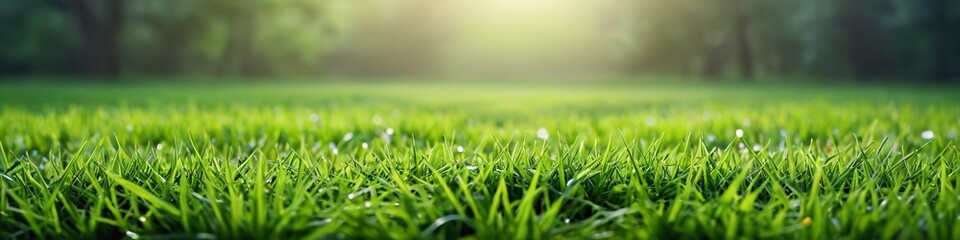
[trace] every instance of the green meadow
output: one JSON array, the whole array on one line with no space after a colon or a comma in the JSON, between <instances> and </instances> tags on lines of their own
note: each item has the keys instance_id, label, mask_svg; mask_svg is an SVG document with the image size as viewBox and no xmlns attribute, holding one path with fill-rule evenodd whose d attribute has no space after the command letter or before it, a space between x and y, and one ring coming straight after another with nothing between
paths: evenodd
<instances>
[{"instance_id":1,"label":"green meadow","mask_svg":"<svg viewBox=\"0 0 960 240\"><path fill-rule=\"evenodd\" d=\"M19 239L107 238L154 239L622 239L890 239L960 239L960 150L957 145L960 128L960 89L911 86L674 84L525 82L520 84L369 82L364 83L204 84L0 84L0 237Z\"/></svg>"}]
</instances>

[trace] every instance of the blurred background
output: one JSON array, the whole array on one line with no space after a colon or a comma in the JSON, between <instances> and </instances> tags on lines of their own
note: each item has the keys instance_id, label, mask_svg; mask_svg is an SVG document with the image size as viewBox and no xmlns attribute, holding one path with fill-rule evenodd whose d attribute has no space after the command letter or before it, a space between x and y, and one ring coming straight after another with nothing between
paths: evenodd
<instances>
[{"instance_id":1,"label":"blurred background","mask_svg":"<svg viewBox=\"0 0 960 240\"><path fill-rule=\"evenodd\" d=\"M732 81L820 81L942 83L956 82L960 73L960 2L951 0L467 0L22 0L3 0L0 4L0 74L4 80L15 81L26 76L51 76L73 81L126 81L151 77L158 80L189 79L196 81L272 81L276 79L387 78L513 79L527 78L668 76L673 78Z\"/></svg>"}]
</instances>

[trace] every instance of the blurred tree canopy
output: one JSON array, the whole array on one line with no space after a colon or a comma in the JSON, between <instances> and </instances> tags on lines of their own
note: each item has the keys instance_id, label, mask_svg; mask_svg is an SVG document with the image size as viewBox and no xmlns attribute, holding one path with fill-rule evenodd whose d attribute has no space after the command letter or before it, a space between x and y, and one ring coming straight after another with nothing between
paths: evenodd
<instances>
[{"instance_id":1,"label":"blurred tree canopy","mask_svg":"<svg viewBox=\"0 0 960 240\"><path fill-rule=\"evenodd\" d=\"M958 79L960 72L960 4L952 0L610 0L567 2L569 13L580 14L565 20L565 15L538 15L540 23L556 21L556 25L526 24L514 19L495 26L534 26L538 29L515 29L481 34L466 20L482 1L390 0L386 1L340 0L5 0L0 7L0 74L82 75L110 80L122 75L155 75L239 77L349 75L426 75L443 73L451 63L479 64L469 58L493 58L485 62L505 68L569 69L573 64L626 74L676 75L712 79L730 78L748 80L756 78L807 77L866 79L923 79L930 82L945 82ZM525 65L489 57L491 53L506 55L519 50L490 51L473 38L520 38L542 38L525 44L525 48L558 43L528 54L543 54L542 58L516 58ZM498 14L517 13L521 1L491 0ZM556 39L563 30L581 37L566 42ZM509 18L489 13L485 21ZM531 12L547 8L550 1L541 6L531 5Z\"/></svg>"}]
</instances>

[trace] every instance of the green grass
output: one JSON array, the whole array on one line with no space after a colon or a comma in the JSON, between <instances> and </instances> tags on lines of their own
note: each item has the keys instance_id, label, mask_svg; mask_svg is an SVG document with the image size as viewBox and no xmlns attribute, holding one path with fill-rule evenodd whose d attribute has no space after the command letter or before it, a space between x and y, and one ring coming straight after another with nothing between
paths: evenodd
<instances>
[{"instance_id":1,"label":"green grass","mask_svg":"<svg viewBox=\"0 0 960 240\"><path fill-rule=\"evenodd\" d=\"M276 239L299 238L477 238L481 239L812 238L915 238L960 239L960 153L956 144L960 123L960 92L955 89L792 85L726 86L601 84L564 86L544 82L505 86L501 84L301 84L240 86L202 85L0 85L0 238Z\"/></svg>"}]
</instances>

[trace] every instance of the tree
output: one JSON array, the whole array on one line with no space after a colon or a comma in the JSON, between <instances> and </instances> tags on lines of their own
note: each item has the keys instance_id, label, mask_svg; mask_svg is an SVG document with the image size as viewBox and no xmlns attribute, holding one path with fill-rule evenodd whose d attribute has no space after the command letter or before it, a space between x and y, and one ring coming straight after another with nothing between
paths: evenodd
<instances>
[{"instance_id":1,"label":"tree","mask_svg":"<svg viewBox=\"0 0 960 240\"><path fill-rule=\"evenodd\" d=\"M842 36L842 52L849 65L849 71L852 77L860 79L883 77L894 73L889 53L890 39L890 34L881 24L882 17L890 6L889 1L885 0L852 0L837 1L836 23Z\"/></svg>"},{"instance_id":2,"label":"tree","mask_svg":"<svg viewBox=\"0 0 960 240\"><path fill-rule=\"evenodd\" d=\"M953 78L957 78L957 59L960 54L960 47L957 42L960 37L960 22L952 11L953 7L951 0L926 0L921 2L925 2L930 12L928 27L929 31L933 32L933 49L932 47L933 67L932 76L938 83L944 83Z\"/></svg>"},{"instance_id":3,"label":"tree","mask_svg":"<svg viewBox=\"0 0 960 240\"><path fill-rule=\"evenodd\" d=\"M138 66L137 70L167 75L182 74L184 65L185 54L196 39L198 34L207 30L208 15L204 14L209 1L180 0L165 0L155 1L139 1L131 2L129 13L130 25L139 24L136 26L151 33L147 39L127 39L129 45L148 46L153 46L153 51L139 50L136 55L151 54L147 56L139 56L147 61L146 66ZM130 58L138 58L137 56L126 56Z\"/></svg>"},{"instance_id":4,"label":"tree","mask_svg":"<svg viewBox=\"0 0 960 240\"><path fill-rule=\"evenodd\" d=\"M124 22L125 0L53 0L53 4L75 20L81 37L81 54L79 62L87 74L114 79L120 74L119 48L118 37Z\"/></svg>"},{"instance_id":5,"label":"tree","mask_svg":"<svg viewBox=\"0 0 960 240\"><path fill-rule=\"evenodd\" d=\"M750 14L744 1L746 0L735 0L731 11L734 19L734 31L733 35L736 43L737 55L740 68L741 77L748 81L752 79L754 70L753 59L749 34Z\"/></svg>"}]
</instances>

